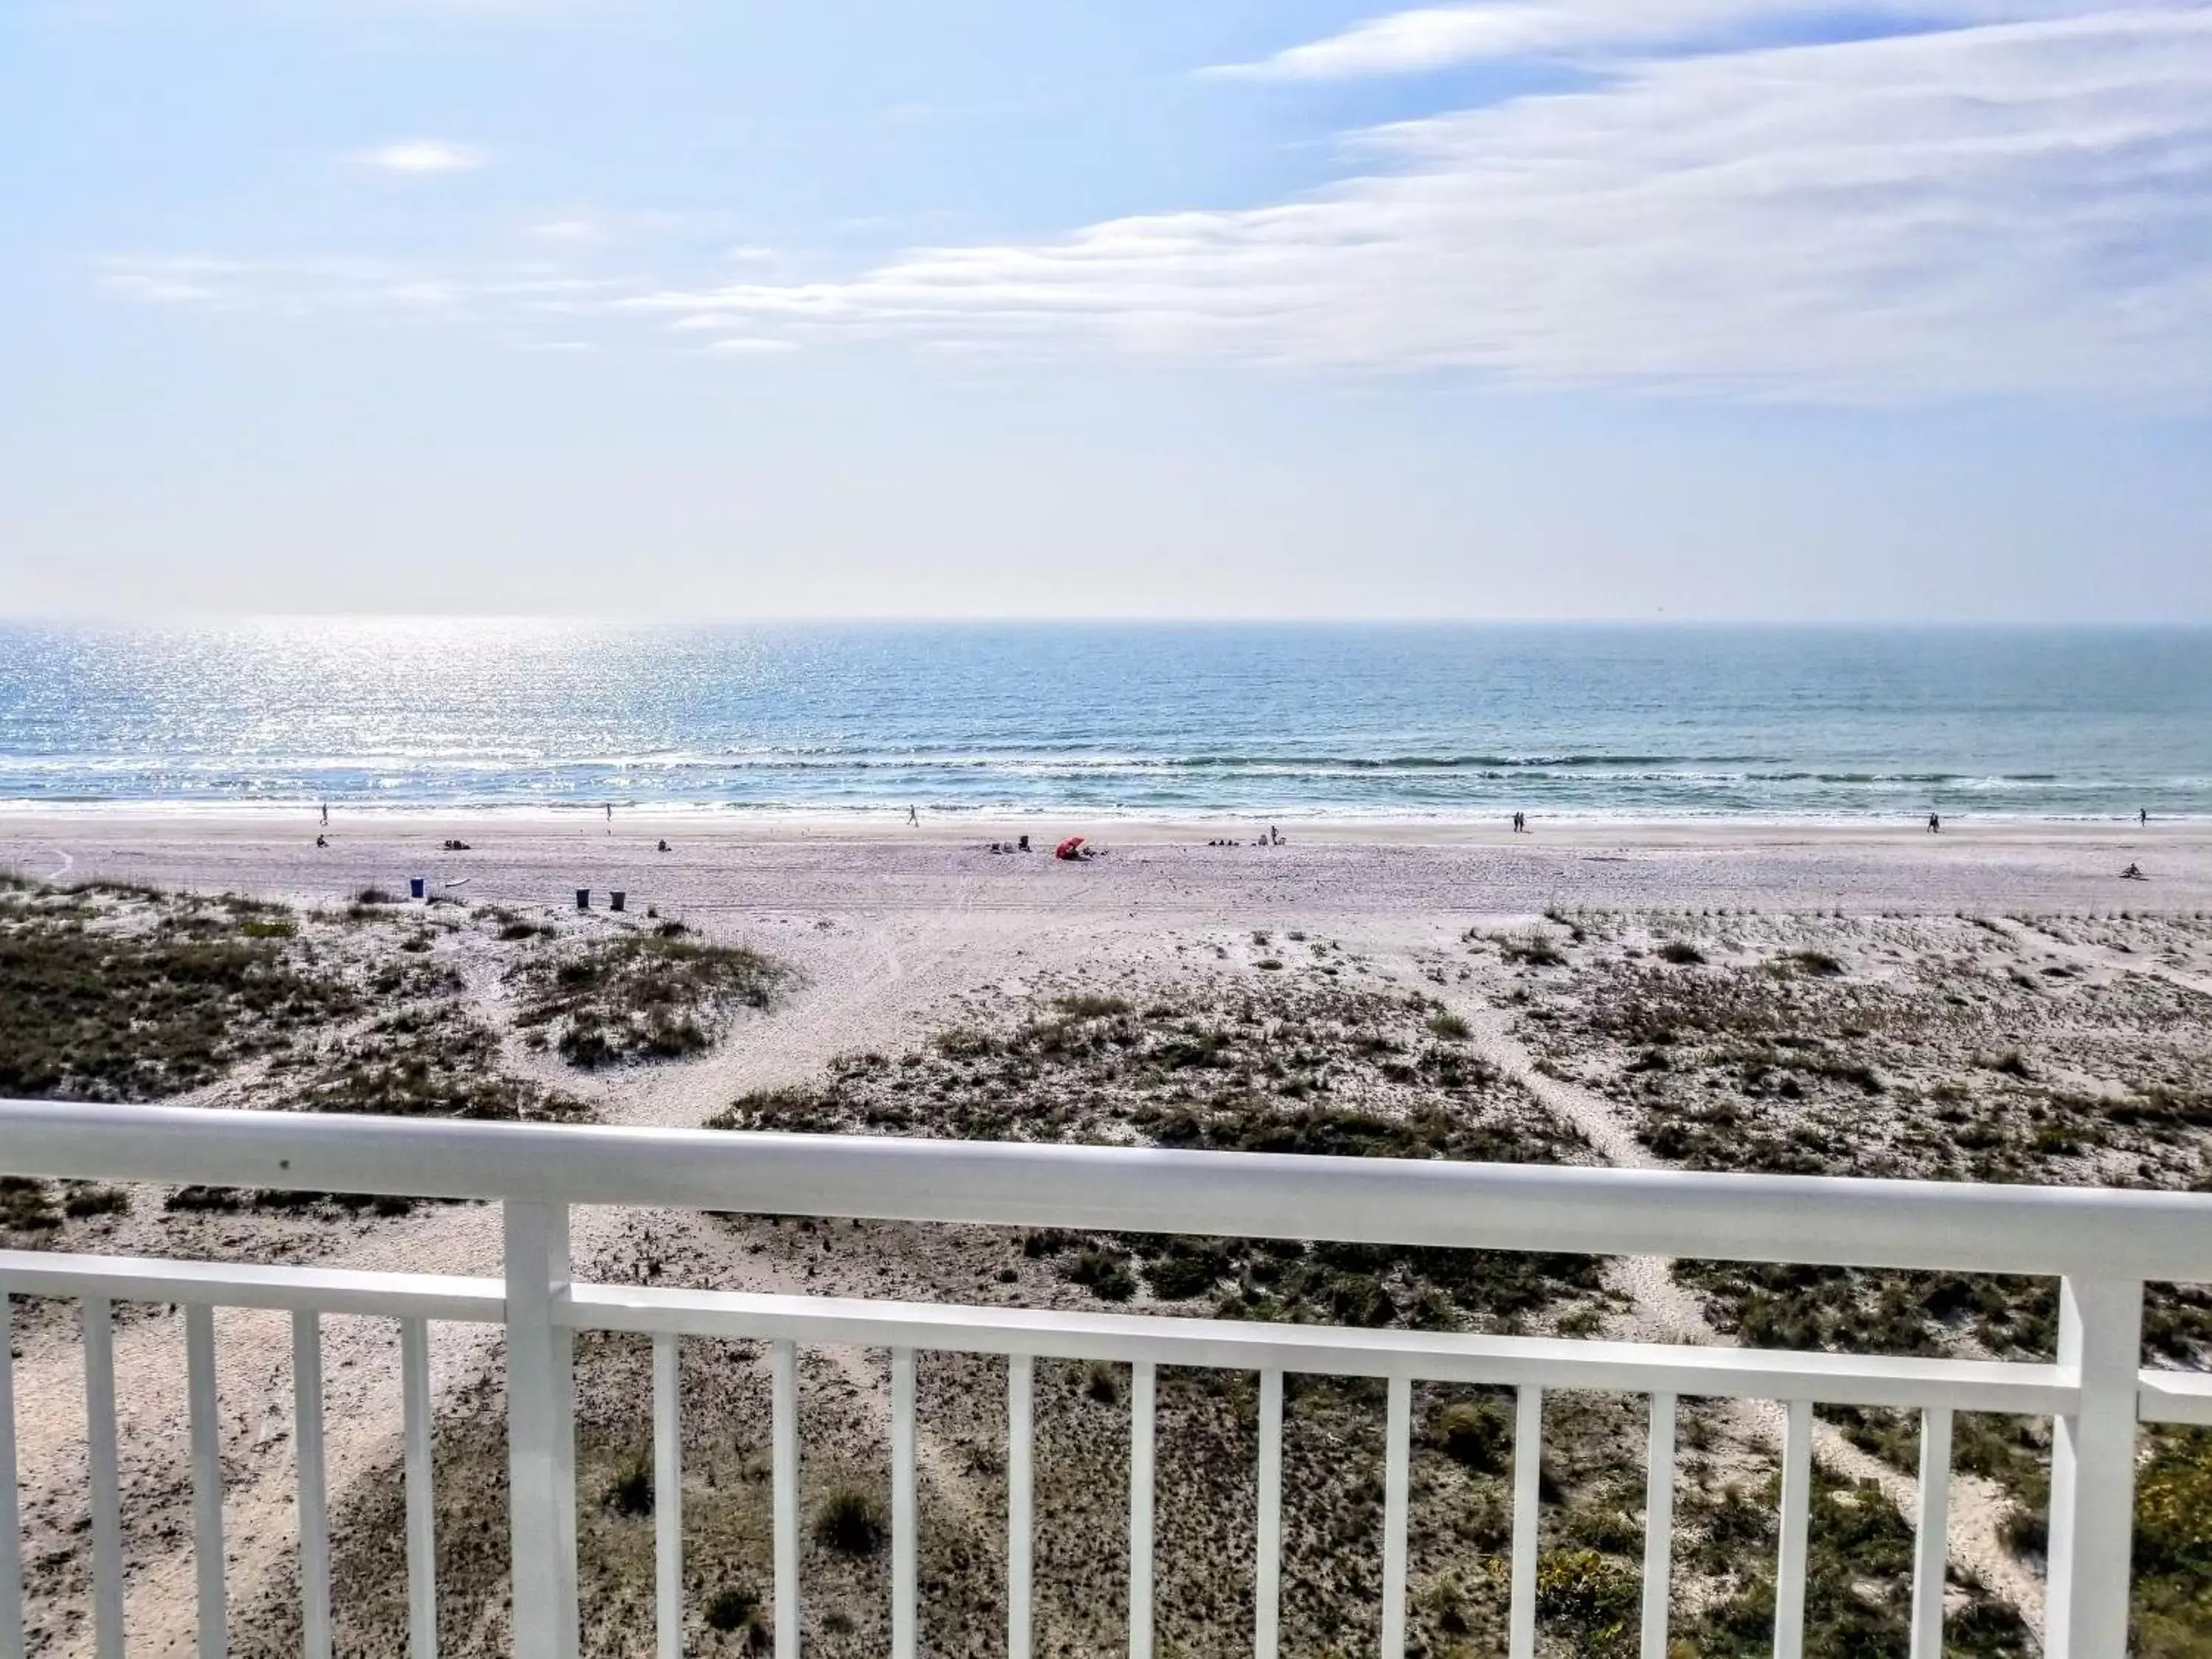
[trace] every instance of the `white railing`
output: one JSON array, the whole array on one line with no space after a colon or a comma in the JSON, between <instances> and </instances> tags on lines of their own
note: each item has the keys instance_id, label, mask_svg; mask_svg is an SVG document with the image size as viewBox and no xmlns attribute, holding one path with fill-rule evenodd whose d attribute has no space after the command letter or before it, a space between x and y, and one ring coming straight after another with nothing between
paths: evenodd
<instances>
[{"instance_id":1,"label":"white railing","mask_svg":"<svg viewBox=\"0 0 2212 1659\"><path fill-rule=\"evenodd\" d=\"M1413 1382L1502 1384L1517 1389L1509 1632L1512 1659L1532 1659L1536 1635L1537 1486L1544 1392L1567 1388L1647 1395L1650 1402L1642 1655L1667 1653L1675 1402L1680 1395L1773 1400L1785 1404L1775 1654L1801 1653L1814 1404L1917 1408L1923 1422L1911 1652L1941 1655L1951 1416L1962 1409L2055 1419L2045 1652L2053 1659L2118 1659L2125 1646L2137 1422L2212 1423L2212 1376L2139 1368L2143 1282L2212 1280L2212 1196L945 1141L460 1123L0 1101L0 1174L497 1200L505 1206L503 1279L0 1251L0 1292L81 1302L88 1417L94 1636L100 1659L124 1654L124 1565L118 1485L112 1310L117 1302L178 1304L185 1310L200 1656L225 1652L222 1520L212 1308L288 1309L293 1316L303 1633L307 1659L328 1659L331 1636L319 1324L324 1313L390 1316L401 1323L410 1655L434 1659L428 1324L448 1320L503 1324L507 1342L514 1642L518 1656L573 1659L577 1635L572 1353L575 1332L619 1329L653 1337L659 1653L676 1659L683 1632L678 1346L683 1337L763 1340L772 1352L773 1614L777 1659L798 1659L799 1538L797 1347L806 1343L888 1348L892 1405L892 1655L918 1651L915 1353L924 1350L1006 1355L1008 1382L1008 1656L1030 1655L1031 1378L1037 1358L1116 1360L1133 1366L1128 1624L1131 1659L1152 1655L1153 1384L1158 1365L1246 1369L1260 1376L1255 1613L1256 1659L1274 1659L1279 1583L1283 1376L1294 1371L1385 1379L1388 1397L1381 1654L1403 1655ZM2060 1353L2051 1365L1437 1334L572 1283L568 1208L581 1204L1540 1251L1993 1272L2062 1279ZM24 1651L11 1369L0 1321L0 1659Z\"/></svg>"}]
</instances>

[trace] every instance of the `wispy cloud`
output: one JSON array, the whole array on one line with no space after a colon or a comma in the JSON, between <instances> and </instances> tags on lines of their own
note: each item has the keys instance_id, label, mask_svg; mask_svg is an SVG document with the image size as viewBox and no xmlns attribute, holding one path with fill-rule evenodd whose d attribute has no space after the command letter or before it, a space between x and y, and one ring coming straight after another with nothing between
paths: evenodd
<instances>
[{"instance_id":1,"label":"wispy cloud","mask_svg":"<svg viewBox=\"0 0 2212 1659\"><path fill-rule=\"evenodd\" d=\"M1867 0L1846 9L1830 0L1483 0L1483 3L1416 8L1379 16L1318 40L1296 45L1257 62L1219 66L1201 73L1221 77L1291 81L1325 80L1425 71L1460 64L1562 54L1602 53L1694 44L1741 43L1844 15L1863 24L1886 16L1927 24L2013 21L2069 15L2081 9L2068 0Z\"/></svg>"},{"instance_id":2,"label":"wispy cloud","mask_svg":"<svg viewBox=\"0 0 2212 1659\"><path fill-rule=\"evenodd\" d=\"M334 315L428 320L548 319L600 315L623 288L616 279L581 277L542 264L442 267L404 261L337 257L276 260L240 260L195 256L116 256L101 262L102 283L111 292L137 301L248 315L298 319Z\"/></svg>"},{"instance_id":3,"label":"wispy cloud","mask_svg":"<svg viewBox=\"0 0 2212 1659\"><path fill-rule=\"evenodd\" d=\"M798 349L795 343L786 339L772 337L744 337L724 338L714 341L708 349L717 353L742 356L769 356L786 354Z\"/></svg>"},{"instance_id":4,"label":"wispy cloud","mask_svg":"<svg viewBox=\"0 0 2212 1659\"><path fill-rule=\"evenodd\" d=\"M2197 3L1894 33L1887 38L1620 59L1582 91L1527 96L1352 135L1349 176L1324 191L1257 207L1124 217L1045 240L922 249L834 280L774 280L765 266L736 282L642 276L588 284L544 268L406 271L325 261L277 268L201 261L120 260L107 273L116 290L153 303L240 308L579 318L562 337L649 328L672 345L754 354L855 341L902 340L934 350L1207 356L1333 372L1437 372L1540 385L1612 384L1824 400L1890 400L2029 393L2212 404L2212 6Z\"/></svg>"},{"instance_id":5,"label":"wispy cloud","mask_svg":"<svg viewBox=\"0 0 2212 1659\"><path fill-rule=\"evenodd\" d=\"M1252 210L1183 213L1110 221L1060 241L923 251L848 282L741 285L642 301L680 315L734 313L793 334L913 332L1047 345L1074 340L1151 354L1228 352L1279 362L1390 369L1453 368L1540 382L1630 381L1848 399L2055 389L2153 396L2212 394L2212 9L2081 16L2077 19L1646 63L1592 91L1534 98L1397 125L1365 136L1375 170L1320 194Z\"/></svg>"},{"instance_id":6,"label":"wispy cloud","mask_svg":"<svg viewBox=\"0 0 2212 1659\"><path fill-rule=\"evenodd\" d=\"M485 150L472 146L432 139L417 139L389 143L357 152L354 159L362 166L396 174L431 175L470 171L484 167L489 159Z\"/></svg>"}]
</instances>

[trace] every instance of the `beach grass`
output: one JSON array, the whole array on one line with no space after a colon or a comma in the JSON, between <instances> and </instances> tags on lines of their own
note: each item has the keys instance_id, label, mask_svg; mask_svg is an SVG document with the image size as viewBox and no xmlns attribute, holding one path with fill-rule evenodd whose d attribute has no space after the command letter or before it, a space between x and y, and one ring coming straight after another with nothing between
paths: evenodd
<instances>
[{"instance_id":1,"label":"beach grass","mask_svg":"<svg viewBox=\"0 0 2212 1659\"><path fill-rule=\"evenodd\" d=\"M586 1070L628 1060L666 1060L693 1056L712 1048L737 1008L765 1009L790 976L788 969L765 955L744 947L712 945L658 932L629 933L523 956L508 970L507 980L518 990L517 1025L544 1036L570 1066Z\"/></svg>"}]
</instances>

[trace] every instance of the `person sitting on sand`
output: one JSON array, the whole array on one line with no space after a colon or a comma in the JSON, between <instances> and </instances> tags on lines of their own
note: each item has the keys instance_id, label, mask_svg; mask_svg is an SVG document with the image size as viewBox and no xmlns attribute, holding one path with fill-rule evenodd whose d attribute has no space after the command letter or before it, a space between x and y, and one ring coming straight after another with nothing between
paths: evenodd
<instances>
[{"instance_id":1,"label":"person sitting on sand","mask_svg":"<svg viewBox=\"0 0 2212 1659\"><path fill-rule=\"evenodd\" d=\"M319 848L326 848L328 844L326 836L319 833L315 842L316 847Z\"/></svg>"},{"instance_id":2,"label":"person sitting on sand","mask_svg":"<svg viewBox=\"0 0 2212 1659\"><path fill-rule=\"evenodd\" d=\"M657 852L665 854L671 850L669 844L665 838L658 841L656 848Z\"/></svg>"},{"instance_id":3,"label":"person sitting on sand","mask_svg":"<svg viewBox=\"0 0 2212 1659\"><path fill-rule=\"evenodd\" d=\"M2131 862L2122 872L2122 879L2140 880L2147 879L2137 863Z\"/></svg>"}]
</instances>

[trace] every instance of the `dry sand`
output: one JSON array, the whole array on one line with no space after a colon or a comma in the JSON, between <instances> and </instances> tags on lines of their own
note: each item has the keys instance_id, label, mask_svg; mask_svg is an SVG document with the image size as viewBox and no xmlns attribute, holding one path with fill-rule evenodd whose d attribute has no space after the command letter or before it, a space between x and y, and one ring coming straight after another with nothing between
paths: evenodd
<instances>
[{"instance_id":1,"label":"dry sand","mask_svg":"<svg viewBox=\"0 0 2212 1659\"><path fill-rule=\"evenodd\" d=\"M1840 906L1851 913L2199 908L2212 903L2212 822L2115 826L1954 820L1937 836L1919 827L1739 823L1545 823L1520 836L1498 824L1384 820L1297 822L1279 848L1250 844L1267 826L1255 821L927 820L916 830L883 817L719 818L496 815L337 817L321 850L313 817L52 813L0 817L0 866L40 878L137 879L325 903L371 883L398 890L415 874L460 898L568 907L576 887L615 888L676 913L930 919L998 910L1045 930L1071 915L1125 911L1159 921L1322 915L1419 923L1438 916L1533 914L1550 905L1639 908L1729 905L1801 911ZM1043 855L994 857L985 846L1026 833L1039 850L1073 832L1110 850L1106 859L1068 866ZM2142 883L2118 878L2131 862L2146 872ZM466 854L440 850L453 837L471 844Z\"/></svg>"},{"instance_id":2,"label":"dry sand","mask_svg":"<svg viewBox=\"0 0 2212 1659\"><path fill-rule=\"evenodd\" d=\"M38 878L128 880L328 907L370 884L400 891L420 874L435 895L572 915L574 889L625 890L633 914L651 906L714 939L772 951L799 969L800 988L704 1060L561 1079L611 1123L695 1125L744 1091L809 1081L834 1055L866 1048L894 1054L942 1023L963 993L1018 994L1051 980L1161 981L1185 972L1195 951L1251 928L1325 927L1374 979L1412 985L1471 927L1513 927L1551 908L1915 915L2199 911L2212 907L2212 826L1949 825L1939 837L1920 830L1746 824L1545 825L1523 836L1487 825L1297 823L1285 847L1251 846L1255 824L1007 821L911 830L875 822L618 817L616 823L471 817L337 820L320 850L313 821L43 813L0 820L0 866ZM189 1651L191 1565L179 1321L147 1316L124 1327L117 1350L132 1526L134 1652ZM281 1321L234 1313L221 1318L233 1597L242 1608L283 1594L289 1540L289 1346ZM82 1565L70 1542L82 1515L83 1419L76 1346L69 1327L52 1323L22 1334L21 1462L34 1547L53 1552L42 1651L88 1652ZM793 1279L788 1264L750 1255L690 1217L582 1212L574 1240L580 1274L636 1273L641 1249L730 1286L933 1293L925 1257L883 1282L880 1261ZM377 1322L337 1321L329 1332L333 1498L389 1468L397 1448L396 1340ZM496 1219L483 1209L448 1207L330 1231L315 1252L334 1264L487 1273L498 1269ZM1484 1051L1613 1161L1650 1161L1616 1103L1535 1065L1480 986L1451 990ZM1654 1263L1619 1263L1624 1333L1716 1340L1698 1303ZM2032 1613L2035 1583L1996 1550L1990 1509L1967 1484L1954 1550ZM450 1401L496 1367L490 1333L441 1333L436 1376ZM1038 848L1072 830L1107 852L1079 865L983 850L1026 830ZM880 1387L870 1365L843 1360L848 1381L866 1393ZM1856 1474L1872 1461L1830 1439L1826 1455ZM517 1053L514 1062L553 1079L558 1063ZM253 1222L240 1219L236 1248L252 1253ZM2148 879L2118 878L2132 861Z\"/></svg>"}]
</instances>

